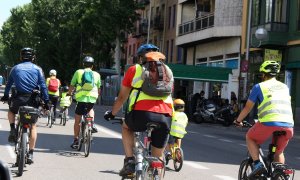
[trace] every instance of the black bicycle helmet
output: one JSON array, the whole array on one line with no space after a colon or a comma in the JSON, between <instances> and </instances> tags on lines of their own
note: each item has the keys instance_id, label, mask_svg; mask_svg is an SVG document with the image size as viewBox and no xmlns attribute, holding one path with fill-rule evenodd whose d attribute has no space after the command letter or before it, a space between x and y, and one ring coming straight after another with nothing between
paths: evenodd
<instances>
[{"instance_id":1,"label":"black bicycle helmet","mask_svg":"<svg viewBox=\"0 0 300 180\"><path fill-rule=\"evenodd\" d=\"M32 61L34 58L34 50L31 48L28 47L21 49L21 53L20 51L21 56L21 60L24 61Z\"/></svg>"},{"instance_id":2,"label":"black bicycle helmet","mask_svg":"<svg viewBox=\"0 0 300 180\"><path fill-rule=\"evenodd\" d=\"M68 92L69 91L69 87L67 86L63 86L62 89L63 92Z\"/></svg>"},{"instance_id":3,"label":"black bicycle helmet","mask_svg":"<svg viewBox=\"0 0 300 180\"><path fill-rule=\"evenodd\" d=\"M159 51L159 48L156 46L152 44L144 44L140 46L137 51L138 56L142 56L148 52L153 51Z\"/></svg>"},{"instance_id":4,"label":"black bicycle helmet","mask_svg":"<svg viewBox=\"0 0 300 180\"><path fill-rule=\"evenodd\" d=\"M276 76L280 71L280 64L278 62L274 61L265 61L265 63L264 61L260 67L260 70L259 71L263 73L270 74L272 76Z\"/></svg>"}]
</instances>

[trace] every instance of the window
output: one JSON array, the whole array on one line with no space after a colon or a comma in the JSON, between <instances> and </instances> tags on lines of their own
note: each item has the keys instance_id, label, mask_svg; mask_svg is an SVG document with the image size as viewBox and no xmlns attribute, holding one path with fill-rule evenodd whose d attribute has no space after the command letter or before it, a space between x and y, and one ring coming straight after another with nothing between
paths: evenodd
<instances>
[{"instance_id":1,"label":"window","mask_svg":"<svg viewBox=\"0 0 300 180\"><path fill-rule=\"evenodd\" d=\"M300 32L300 0L298 0L298 29Z\"/></svg>"},{"instance_id":2,"label":"window","mask_svg":"<svg viewBox=\"0 0 300 180\"><path fill-rule=\"evenodd\" d=\"M169 56L168 58L169 52L169 41L167 41L166 44L165 52L166 58L166 63L168 63Z\"/></svg>"},{"instance_id":3,"label":"window","mask_svg":"<svg viewBox=\"0 0 300 180\"><path fill-rule=\"evenodd\" d=\"M171 12L171 5L168 9L168 29L170 29L171 25L171 16L172 18L171 14L172 10Z\"/></svg>"},{"instance_id":4,"label":"window","mask_svg":"<svg viewBox=\"0 0 300 180\"><path fill-rule=\"evenodd\" d=\"M260 9L261 5L260 4L260 0L254 0L253 3L253 7L252 5L253 10L252 11L252 25L255 26L259 25Z\"/></svg>"},{"instance_id":5,"label":"window","mask_svg":"<svg viewBox=\"0 0 300 180\"><path fill-rule=\"evenodd\" d=\"M182 51L184 50L180 47L177 47L177 63L183 63L182 60L183 60L182 55Z\"/></svg>"},{"instance_id":6,"label":"window","mask_svg":"<svg viewBox=\"0 0 300 180\"><path fill-rule=\"evenodd\" d=\"M207 58L206 57L204 58L199 58L197 59L197 63L200 63L207 62Z\"/></svg>"},{"instance_id":7,"label":"window","mask_svg":"<svg viewBox=\"0 0 300 180\"><path fill-rule=\"evenodd\" d=\"M174 41L172 38L171 43L170 47L171 45L170 49L171 47L170 54L170 62L173 62L173 55L174 45Z\"/></svg>"},{"instance_id":8,"label":"window","mask_svg":"<svg viewBox=\"0 0 300 180\"><path fill-rule=\"evenodd\" d=\"M225 67L234 69L238 69L238 59L229 59L231 60L226 60L225 63Z\"/></svg>"},{"instance_id":9,"label":"window","mask_svg":"<svg viewBox=\"0 0 300 180\"><path fill-rule=\"evenodd\" d=\"M266 23L271 22L286 23L287 21L287 1L289 0L266 0L266 17L265 21Z\"/></svg>"},{"instance_id":10,"label":"window","mask_svg":"<svg viewBox=\"0 0 300 180\"><path fill-rule=\"evenodd\" d=\"M271 22L272 22L272 1L274 0L266 0L266 16L264 17L266 17L265 21L266 23Z\"/></svg>"},{"instance_id":11,"label":"window","mask_svg":"<svg viewBox=\"0 0 300 180\"><path fill-rule=\"evenodd\" d=\"M173 15L172 19L173 17L172 25L173 29L175 27L176 19L176 5L173 5Z\"/></svg>"}]
</instances>

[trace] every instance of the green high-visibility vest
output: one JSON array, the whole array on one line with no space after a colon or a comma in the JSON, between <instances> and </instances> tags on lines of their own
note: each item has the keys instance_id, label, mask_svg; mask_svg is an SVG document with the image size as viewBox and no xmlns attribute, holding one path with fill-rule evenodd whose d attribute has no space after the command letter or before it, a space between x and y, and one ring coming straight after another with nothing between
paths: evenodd
<instances>
[{"instance_id":1,"label":"green high-visibility vest","mask_svg":"<svg viewBox=\"0 0 300 180\"><path fill-rule=\"evenodd\" d=\"M185 129L188 123L188 119L185 113L183 112L181 112L175 111L172 118L172 122L171 126L170 135L180 138L183 138L186 133L187 133Z\"/></svg>"}]
</instances>

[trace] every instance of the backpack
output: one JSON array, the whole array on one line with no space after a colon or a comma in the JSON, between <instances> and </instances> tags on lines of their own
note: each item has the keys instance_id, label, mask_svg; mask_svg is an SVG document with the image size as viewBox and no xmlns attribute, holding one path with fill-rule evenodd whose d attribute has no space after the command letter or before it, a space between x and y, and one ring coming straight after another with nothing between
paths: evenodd
<instances>
[{"instance_id":1,"label":"backpack","mask_svg":"<svg viewBox=\"0 0 300 180\"><path fill-rule=\"evenodd\" d=\"M50 78L49 80L48 89L50 92L57 92L59 87L59 83L58 79L55 78L55 79Z\"/></svg>"},{"instance_id":2,"label":"backpack","mask_svg":"<svg viewBox=\"0 0 300 180\"><path fill-rule=\"evenodd\" d=\"M89 91L93 89L95 85L94 80L94 76L93 71L90 71L84 70L84 72L81 79L81 85L84 90L88 90Z\"/></svg>"},{"instance_id":3,"label":"backpack","mask_svg":"<svg viewBox=\"0 0 300 180\"><path fill-rule=\"evenodd\" d=\"M148 95L158 97L164 97L170 95L172 92L174 79L173 78L173 74L169 67L162 62L161 60L165 58L165 57L162 53L158 52L150 52L145 55L146 59L146 61L142 66L143 70L142 74L142 78L144 81L141 88L141 91Z\"/></svg>"}]
</instances>

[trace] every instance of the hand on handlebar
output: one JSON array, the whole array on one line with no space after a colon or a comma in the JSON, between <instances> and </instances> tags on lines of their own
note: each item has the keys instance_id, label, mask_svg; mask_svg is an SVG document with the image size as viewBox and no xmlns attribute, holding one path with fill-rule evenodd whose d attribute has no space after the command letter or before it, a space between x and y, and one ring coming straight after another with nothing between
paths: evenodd
<instances>
[{"instance_id":1,"label":"hand on handlebar","mask_svg":"<svg viewBox=\"0 0 300 180\"><path fill-rule=\"evenodd\" d=\"M3 102L7 102L9 100L9 96L5 95L2 97L1 98L2 103Z\"/></svg>"},{"instance_id":2,"label":"hand on handlebar","mask_svg":"<svg viewBox=\"0 0 300 180\"><path fill-rule=\"evenodd\" d=\"M104 115L104 119L108 121L109 121L115 118L115 117L112 113L112 111L106 111Z\"/></svg>"},{"instance_id":3,"label":"hand on handlebar","mask_svg":"<svg viewBox=\"0 0 300 180\"><path fill-rule=\"evenodd\" d=\"M243 122L238 122L236 118L233 123L234 123L234 125L238 127L242 127L243 126Z\"/></svg>"}]
</instances>

